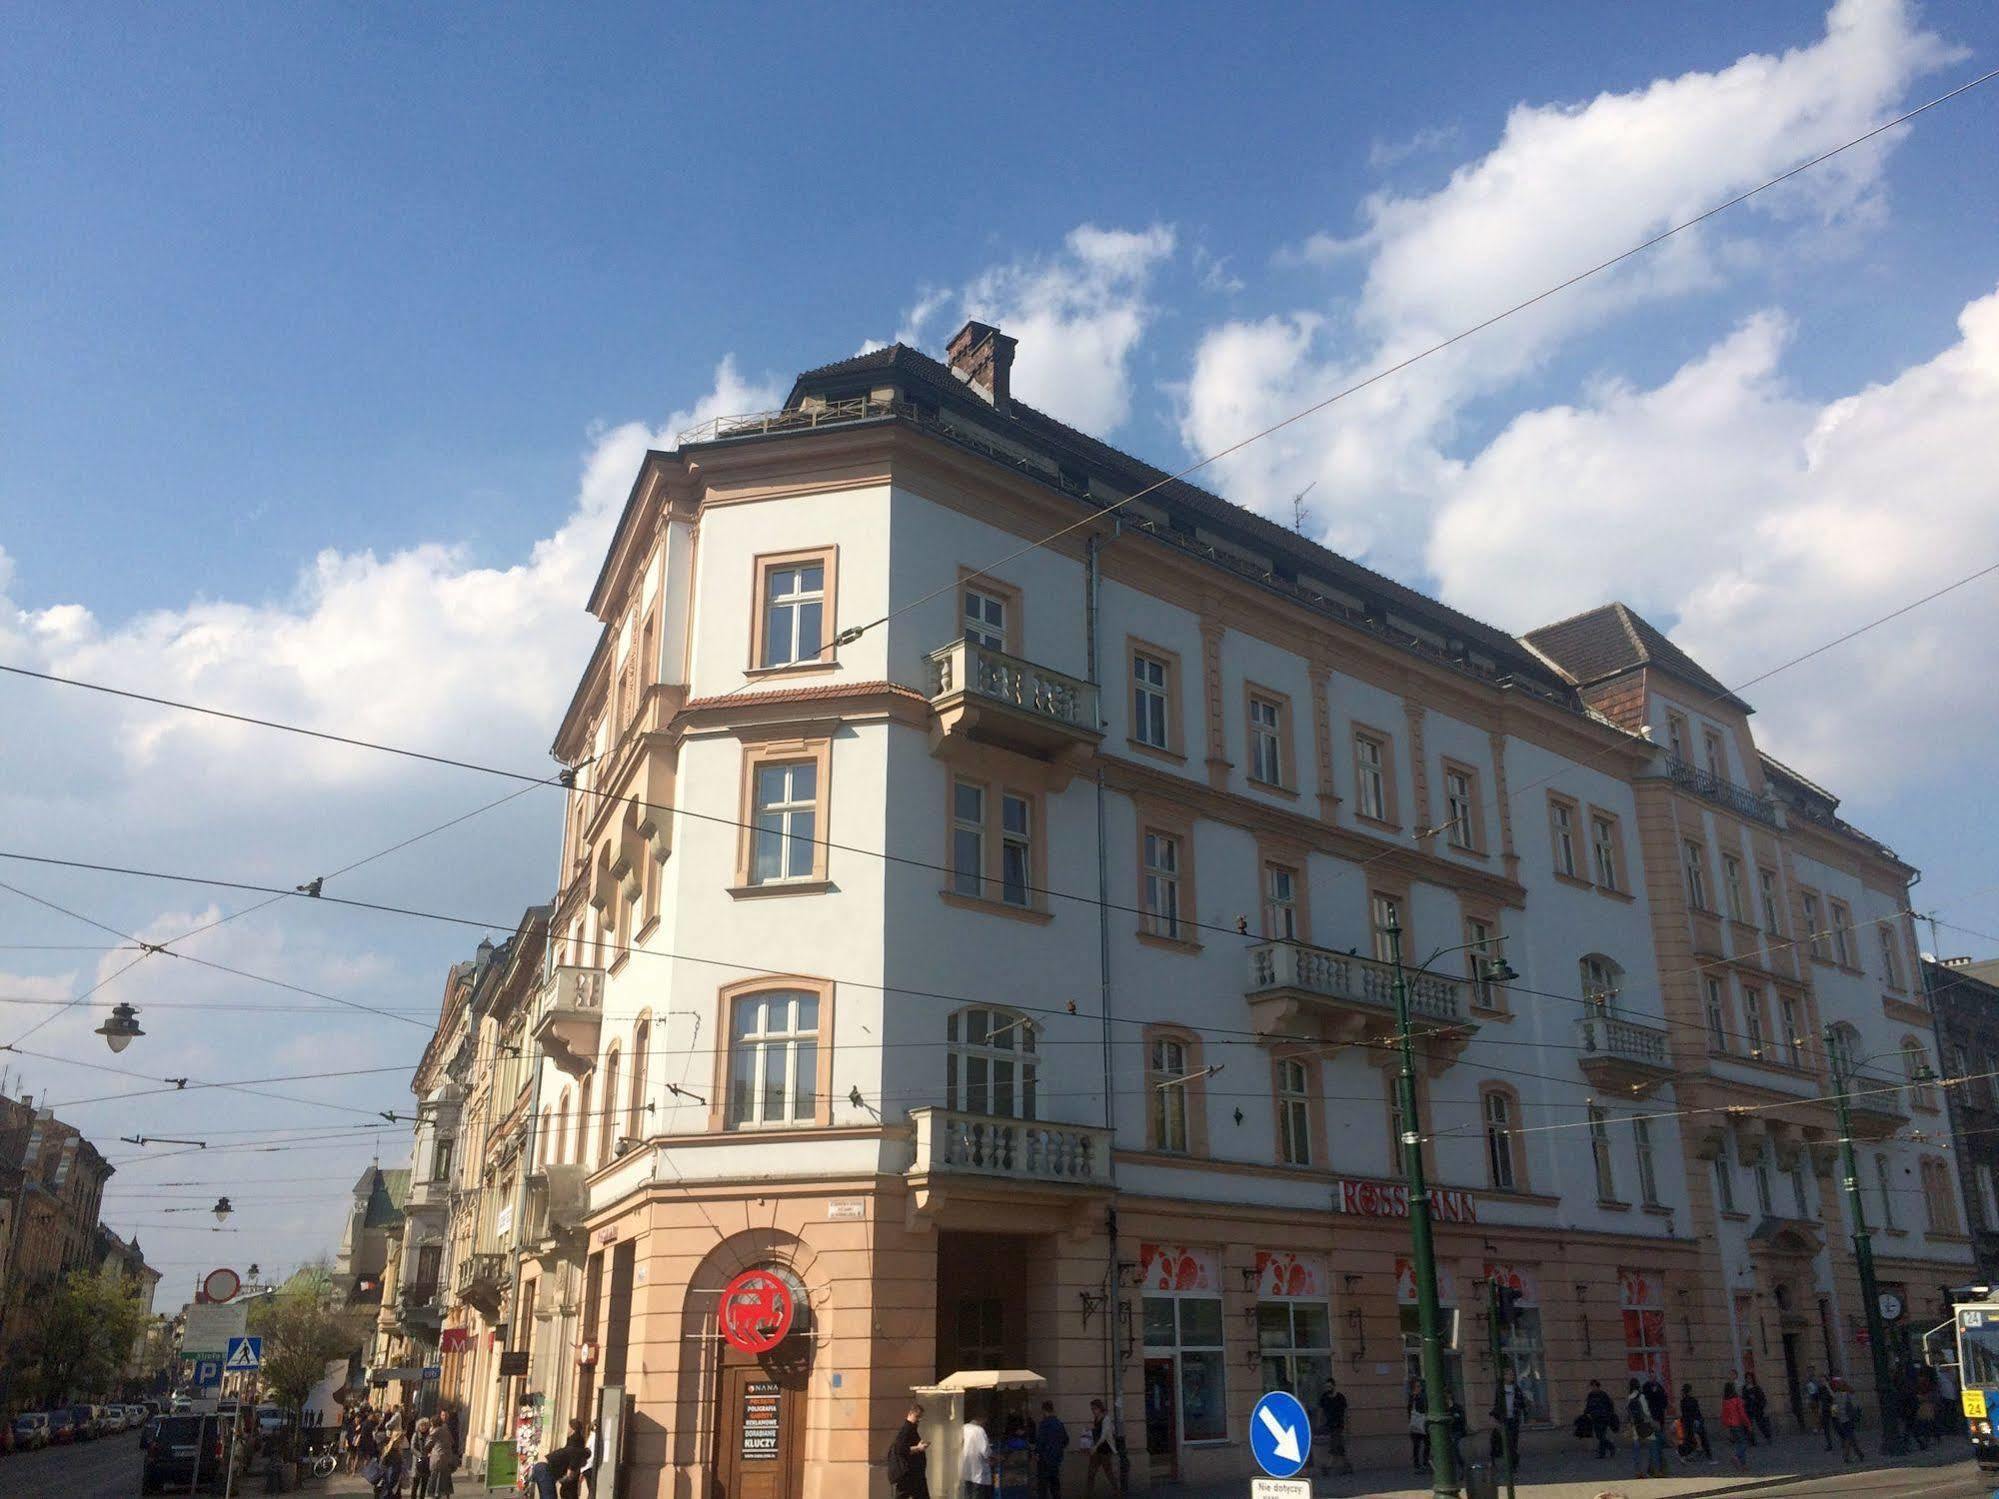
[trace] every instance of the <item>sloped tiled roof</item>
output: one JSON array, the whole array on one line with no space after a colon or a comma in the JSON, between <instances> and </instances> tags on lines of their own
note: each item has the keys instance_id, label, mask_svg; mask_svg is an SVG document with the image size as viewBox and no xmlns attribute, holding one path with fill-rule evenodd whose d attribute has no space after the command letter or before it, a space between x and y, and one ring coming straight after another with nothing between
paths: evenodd
<instances>
[{"instance_id":1,"label":"sloped tiled roof","mask_svg":"<svg viewBox=\"0 0 1999 1499\"><path fill-rule=\"evenodd\" d=\"M376 1170L363 1221L366 1228L385 1228L398 1226L403 1220L402 1206L407 1197L411 1173L407 1167L387 1170Z\"/></svg>"},{"instance_id":2,"label":"sloped tiled roof","mask_svg":"<svg viewBox=\"0 0 1999 1499\"><path fill-rule=\"evenodd\" d=\"M1522 638L1580 689L1646 666L1655 666L1746 712L1754 711L1659 630L1623 603L1611 603L1527 633Z\"/></svg>"}]
</instances>

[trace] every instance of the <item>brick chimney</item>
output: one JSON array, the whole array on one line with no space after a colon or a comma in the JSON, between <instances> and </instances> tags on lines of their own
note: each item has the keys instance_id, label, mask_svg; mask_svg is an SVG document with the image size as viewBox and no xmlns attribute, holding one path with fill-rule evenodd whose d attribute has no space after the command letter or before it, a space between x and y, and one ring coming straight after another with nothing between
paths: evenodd
<instances>
[{"instance_id":1,"label":"brick chimney","mask_svg":"<svg viewBox=\"0 0 1999 1499\"><path fill-rule=\"evenodd\" d=\"M994 327L975 320L966 323L947 345L947 357L950 368L999 411L1007 411L1010 404L1010 373L1017 342Z\"/></svg>"}]
</instances>

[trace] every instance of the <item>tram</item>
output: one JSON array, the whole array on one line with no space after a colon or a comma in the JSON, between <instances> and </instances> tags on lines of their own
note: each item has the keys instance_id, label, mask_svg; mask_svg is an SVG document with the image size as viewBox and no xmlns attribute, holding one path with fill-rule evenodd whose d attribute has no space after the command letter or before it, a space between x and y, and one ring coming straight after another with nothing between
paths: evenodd
<instances>
[{"instance_id":1,"label":"tram","mask_svg":"<svg viewBox=\"0 0 1999 1499\"><path fill-rule=\"evenodd\" d=\"M1963 1412L1980 1472L1999 1472L1999 1435L1995 1435L1994 1424L1999 1417L1999 1300L1991 1286L1962 1287L1953 1292L1959 1387Z\"/></svg>"}]
</instances>

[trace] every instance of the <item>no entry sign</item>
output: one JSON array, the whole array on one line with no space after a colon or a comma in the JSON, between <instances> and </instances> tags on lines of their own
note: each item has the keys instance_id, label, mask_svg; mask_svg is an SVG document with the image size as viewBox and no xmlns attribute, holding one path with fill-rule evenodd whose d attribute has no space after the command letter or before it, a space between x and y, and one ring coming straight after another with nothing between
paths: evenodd
<instances>
[{"instance_id":1,"label":"no entry sign","mask_svg":"<svg viewBox=\"0 0 1999 1499\"><path fill-rule=\"evenodd\" d=\"M752 1269L737 1275L723 1290L719 1312L720 1329L725 1340L732 1346L749 1354L763 1354L777 1347L791 1329L794 1313L792 1294L780 1278L769 1269Z\"/></svg>"}]
</instances>

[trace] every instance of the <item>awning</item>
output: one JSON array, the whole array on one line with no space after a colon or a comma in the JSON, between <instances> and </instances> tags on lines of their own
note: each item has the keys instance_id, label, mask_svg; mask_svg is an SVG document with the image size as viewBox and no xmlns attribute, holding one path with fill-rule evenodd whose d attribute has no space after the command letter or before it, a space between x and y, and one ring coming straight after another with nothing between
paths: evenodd
<instances>
[{"instance_id":1,"label":"awning","mask_svg":"<svg viewBox=\"0 0 1999 1499\"><path fill-rule=\"evenodd\" d=\"M1046 1386L1045 1378L1030 1370L1011 1369L1007 1370L965 1370L956 1372L933 1385L919 1389L916 1393L935 1392L960 1392L972 1390L999 1390L1038 1389Z\"/></svg>"}]
</instances>

